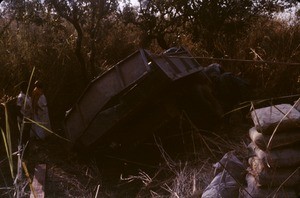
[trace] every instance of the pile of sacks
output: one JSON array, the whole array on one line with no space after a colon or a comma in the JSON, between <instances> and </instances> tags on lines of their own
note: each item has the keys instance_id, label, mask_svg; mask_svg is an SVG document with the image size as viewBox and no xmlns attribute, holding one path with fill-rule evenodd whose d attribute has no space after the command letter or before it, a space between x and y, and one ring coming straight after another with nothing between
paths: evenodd
<instances>
[{"instance_id":1,"label":"pile of sacks","mask_svg":"<svg viewBox=\"0 0 300 198\"><path fill-rule=\"evenodd\" d=\"M269 197L299 197L300 189L300 124L300 112L290 104L282 104L258 109L251 111L251 116L255 126L249 130L249 134L251 141L248 147L252 154L248 161L249 163L248 173L246 177L247 186L240 191L240 197L262 198Z\"/></svg>"}]
</instances>

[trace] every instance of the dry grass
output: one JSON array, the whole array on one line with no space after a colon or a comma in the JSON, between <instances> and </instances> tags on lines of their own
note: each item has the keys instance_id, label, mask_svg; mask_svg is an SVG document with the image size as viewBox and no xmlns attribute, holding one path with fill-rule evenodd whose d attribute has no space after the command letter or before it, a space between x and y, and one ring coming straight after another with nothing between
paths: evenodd
<instances>
[{"instance_id":1,"label":"dry grass","mask_svg":"<svg viewBox=\"0 0 300 198\"><path fill-rule=\"evenodd\" d=\"M90 162L83 162L79 160L75 155L68 151L68 145L63 141L53 136L45 141L37 141L31 142L31 145L29 147L29 155L27 161L28 168L30 173L33 173L35 165L42 163L47 164L47 169L46 182L45 193L47 197L94 197L97 189L97 185L101 185L101 181L99 172L97 167L94 163ZM28 186L26 190L27 195L31 192ZM31 179L33 176L31 174Z\"/></svg>"},{"instance_id":2,"label":"dry grass","mask_svg":"<svg viewBox=\"0 0 300 198\"><path fill-rule=\"evenodd\" d=\"M13 94L13 86L22 79L27 79L29 70L35 66L40 70L39 75L49 86L49 105L53 104L53 111L57 111L57 115L61 114L70 103L77 97L79 92L83 89L79 72L76 68L77 63L71 50L71 46L68 42L62 45L59 40L59 47L54 41L50 47L47 40L58 37L56 32L50 32L47 38L39 31L31 35L33 30L27 33L27 27L17 34L24 35L15 43L13 39L15 34L13 27L7 37L3 37L2 41L3 56L1 60L4 69L0 81L1 86L0 99L1 103L10 99L5 94L4 88ZM220 160L223 154L231 150L236 150L241 159L246 156L244 144L241 140L248 130L243 127L231 129L223 129L216 133L205 135L197 129L192 127L187 133L191 134L192 152L187 154L189 159L180 160L168 154L161 143L157 140L157 145L164 161L155 173L150 173L142 170L135 175L121 178L126 182L141 181L143 187L139 190L138 197L199 197L203 190L210 182L213 176L213 169L212 164ZM67 143L56 138L42 142L37 142L30 148L32 152L27 164L31 173L36 163L47 163L48 168L46 194L50 197L93 197L97 194L102 197L118 197L117 192L106 192L101 182L102 179L96 164L77 161L76 157L72 156L63 145ZM276 21L262 18L253 23L246 35L232 44L221 38L216 38L215 47L224 53L219 56L232 58L289 62L300 62L300 47L299 43L300 37L300 27L299 23L292 26ZM227 70L241 72L244 78L249 79L256 91L255 96L264 97L295 94L300 89L299 68L280 65L256 64L242 64L238 62L224 62L223 66ZM191 35L182 35L182 43L196 55L208 57L211 55L206 50L201 42L197 43L191 41ZM125 52L119 51L118 59L132 47L132 38L138 33L131 33L125 38L126 42L122 48ZM14 188L10 181L4 179L4 184L0 186L0 192L8 196L13 192ZM115 44L110 47L103 48L111 56L111 62L116 60L114 52ZM119 38L117 33L107 40L108 45L118 43ZM0 175L4 173L3 164L8 164L8 160L0 158ZM33 45L36 40L40 40L39 45ZM25 191L29 194L29 189L27 185ZM0 153L6 151L0 147ZM101 55L98 61L103 62ZM1 179L8 175L1 175ZM5 171L10 171L9 166ZM126 31L122 29L116 32ZM58 122L62 121L56 118Z\"/></svg>"},{"instance_id":3,"label":"dry grass","mask_svg":"<svg viewBox=\"0 0 300 198\"><path fill-rule=\"evenodd\" d=\"M186 161L172 159L164 149L161 144L157 141L157 145L164 161L158 171L151 176L141 170L138 175L123 179L127 181L137 180L142 182L143 185L136 197L170 197L174 198L183 197L200 197L204 190L212 180L214 175L214 171L213 164L217 162L221 159L222 155L231 150L235 150L239 158L243 161L247 155L246 143L237 141L237 139L242 139L248 130L239 128L239 130L244 130L242 133L236 129L231 129L231 134L236 133L234 138L229 137L226 135L218 135L213 133L209 136L200 134L199 131L195 131L194 140L196 151L193 153L193 157ZM224 134L227 129L223 129Z\"/></svg>"},{"instance_id":4,"label":"dry grass","mask_svg":"<svg viewBox=\"0 0 300 198\"><path fill-rule=\"evenodd\" d=\"M212 180L214 175L214 171L213 164L219 161L224 154L231 150L235 150L239 159L244 160L247 156L247 151L245 145L247 145L247 138L245 138L250 127L246 125L239 125L235 127L222 128L216 132L201 131L192 125L189 134L193 148L188 159L183 159L177 158L168 153L165 149L159 138L156 139L156 145L159 150L163 161L155 173L141 170L135 174L121 178L121 185L115 185L115 188L109 189L102 183L104 179L100 172L96 163L86 162L82 162L73 154L69 152L67 142L54 136L43 142L33 142L30 147L30 155L27 163L29 172L33 173L34 166L39 163L47 163L47 178L46 195L50 197L95 197L96 194L99 197L175 197L200 197L203 191ZM139 188L137 194L127 194L127 196L120 195L120 191L115 189L122 188L123 183ZM29 186L25 186L25 193L30 194ZM7 192L12 192L8 184ZM137 182L141 184L141 189L137 183Z\"/></svg>"},{"instance_id":5,"label":"dry grass","mask_svg":"<svg viewBox=\"0 0 300 198\"><path fill-rule=\"evenodd\" d=\"M23 149L20 149L16 142L19 140L19 132L11 134L10 126L11 120L8 121L9 113L5 111L5 121L1 127L3 144L1 144L0 155L1 153L0 166L0 197L28 197L31 191L29 181L32 180L35 166L40 163L46 163L47 167L46 186L45 191L47 197L94 197L97 185L100 183L99 173L98 169L94 163L82 163L68 151L68 142L52 134L52 136L46 141L41 141L31 140L29 145L27 145L29 155L23 160ZM22 165L28 167L29 174L25 177L23 174ZM5 131L2 128L4 125Z\"/></svg>"},{"instance_id":6,"label":"dry grass","mask_svg":"<svg viewBox=\"0 0 300 198\"><path fill-rule=\"evenodd\" d=\"M214 171L213 164L220 160L223 155L230 150L234 150L238 151L239 157L245 157L245 148L243 142L239 142L247 132L243 127L231 128L223 128L215 133L206 131L204 132L198 129L186 118L190 125L189 131L185 132L190 138L191 147L192 152L185 154L189 157L184 159L177 158L167 153L159 138L156 139L156 146L160 151L163 161L155 173L140 170L137 174L121 178L121 184L130 182L133 188L139 188L137 194L131 194L127 193L127 196L122 195L118 189L123 187L116 185L113 189L108 188L102 183L103 178L99 170L96 163L84 162L80 161L75 155L68 151L68 143L57 137L53 136L46 141L39 141L31 142L28 149L30 154L26 163L31 174L36 164L43 163L47 164L46 188L45 191L47 197L95 197L96 194L99 197L193 197L199 197L203 191L213 178ZM29 195L30 189L26 180L23 183L25 195ZM142 187L136 186L136 181L142 182ZM5 192L13 193L13 189L6 189ZM30 175L31 179L34 176Z\"/></svg>"}]
</instances>

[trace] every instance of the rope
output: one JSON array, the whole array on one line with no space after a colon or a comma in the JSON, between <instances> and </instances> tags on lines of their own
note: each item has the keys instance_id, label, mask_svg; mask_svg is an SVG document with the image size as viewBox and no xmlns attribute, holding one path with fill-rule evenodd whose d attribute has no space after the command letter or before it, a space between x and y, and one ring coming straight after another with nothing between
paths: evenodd
<instances>
[{"instance_id":1,"label":"rope","mask_svg":"<svg viewBox=\"0 0 300 198\"><path fill-rule=\"evenodd\" d=\"M300 66L300 63L288 62L280 62L272 61L254 60L238 59L222 58L204 57L198 57L180 56L170 56L168 57L175 58L193 59L196 59L212 60L221 61L236 62L251 63L268 64L286 65L296 66Z\"/></svg>"}]
</instances>

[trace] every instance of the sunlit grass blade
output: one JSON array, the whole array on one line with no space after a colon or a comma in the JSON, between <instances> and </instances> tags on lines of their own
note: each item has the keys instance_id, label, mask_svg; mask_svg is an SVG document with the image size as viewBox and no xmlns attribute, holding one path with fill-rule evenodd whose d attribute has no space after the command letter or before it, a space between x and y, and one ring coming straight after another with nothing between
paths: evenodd
<instances>
[{"instance_id":1,"label":"sunlit grass blade","mask_svg":"<svg viewBox=\"0 0 300 198\"><path fill-rule=\"evenodd\" d=\"M72 142L70 140L63 137L57 134L51 130L39 123L31 119L26 117L25 119L31 122L32 123L37 125L45 130L49 133L54 135L59 138L68 142Z\"/></svg>"},{"instance_id":2,"label":"sunlit grass blade","mask_svg":"<svg viewBox=\"0 0 300 198\"><path fill-rule=\"evenodd\" d=\"M35 70L35 67L33 67L33 70L32 70L30 78L28 84L26 91L26 95L24 105L24 109L26 106L28 93L29 93L30 86L32 81Z\"/></svg>"},{"instance_id":3,"label":"sunlit grass blade","mask_svg":"<svg viewBox=\"0 0 300 198\"><path fill-rule=\"evenodd\" d=\"M10 131L9 121L7 107L5 103L1 104L4 106L5 112L5 128L6 132L4 133L3 129L1 129L2 137L3 135L3 140L5 147L7 156L9 163L10 170L12 178L14 178L13 164L12 153L12 149Z\"/></svg>"},{"instance_id":4,"label":"sunlit grass blade","mask_svg":"<svg viewBox=\"0 0 300 198\"><path fill-rule=\"evenodd\" d=\"M8 160L10 161L9 158L9 151L7 142L5 134L2 128L1 129L1 130L3 141L5 148ZM13 179L13 173L11 172L12 177ZM11 166L10 165L10 170L11 170Z\"/></svg>"}]
</instances>

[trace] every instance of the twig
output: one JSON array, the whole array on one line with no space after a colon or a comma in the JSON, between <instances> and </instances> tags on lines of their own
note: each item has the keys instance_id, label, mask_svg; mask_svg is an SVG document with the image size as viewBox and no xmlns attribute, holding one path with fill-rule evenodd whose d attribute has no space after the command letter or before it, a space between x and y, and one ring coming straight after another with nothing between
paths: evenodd
<instances>
[{"instance_id":1,"label":"twig","mask_svg":"<svg viewBox=\"0 0 300 198\"><path fill-rule=\"evenodd\" d=\"M99 197L98 196L100 185L97 185L97 190L96 191L95 198Z\"/></svg>"},{"instance_id":2,"label":"twig","mask_svg":"<svg viewBox=\"0 0 300 198\"><path fill-rule=\"evenodd\" d=\"M226 58L222 58L204 57L198 57L180 56L167 56L173 58L190 59L201 59L221 61L234 62L252 63L267 64L284 65L296 66L300 66L300 63L296 63L280 62L272 61L256 60L238 59Z\"/></svg>"}]
</instances>

